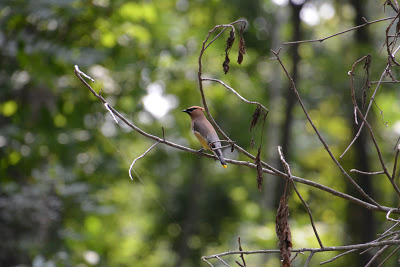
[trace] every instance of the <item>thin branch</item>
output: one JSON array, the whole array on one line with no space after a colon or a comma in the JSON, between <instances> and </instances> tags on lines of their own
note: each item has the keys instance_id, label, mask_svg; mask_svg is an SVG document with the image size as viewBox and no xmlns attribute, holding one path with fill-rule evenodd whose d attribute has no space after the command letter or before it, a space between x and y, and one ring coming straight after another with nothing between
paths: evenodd
<instances>
[{"instance_id":1,"label":"thin branch","mask_svg":"<svg viewBox=\"0 0 400 267\"><path fill-rule=\"evenodd\" d=\"M355 169L351 169L350 172L360 173L361 174L368 175L372 175L385 174L384 171L370 172L366 172Z\"/></svg>"},{"instance_id":2,"label":"thin branch","mask_svg":"<svg viewBox=\"0 0 400 267\"><path fill-rule=\"evenodd\" d=\"M395 156L393 169L391 178L393 181L393 183L396 175L396 171L398 159L398 156L400 151L400 147L397 147Z\"/></svg>"},{"instance_id":3,"label":"thin branch","mask_svg":"<svg viewBox=\"0 0 400 267\"><path fill-rule=\"evenodd\" d=\"M360 187L344 169L341 165L337 160L329 148L327 144L321 135L311 119L305 107L297 90L294 82L290 75L286 69L279 56L275 51L271 50L280 64L291 84L291 87L296 96L301 107L307 119L313 128L315 132L331 158L340 170L350 182L357 190L358 192L371 202L375 204L377 206L381 208L381 205L374 200Z\"/></svg>"},{"instance_id":4,"label":"thin branch","mask_svg":"<svg viewBox=\"0 0 400 267\"><path fill-rule=\"evenodd\" d=\"M295 44L303 43L318 42L322 42L333 37L361 28L375 23L393 19L397 16L391 16L393 17L389 17L372 21L353 27L343 31L333 34L323 38L310 40L294 41L289 42L285 42L284 45Z\"/></svg>"},{"instance_id":5,"label":"thin branch","mask_svg":"<svg viewBox=\"0 0 400 267\"><path fill-rule=\"evenodd\" d=\"M382 74L378 83L372 95L368 106L366 111L364 115L364 118L367 119L367 117L374 101L376 94L377 93L383 79L386 75L390 68L390 64L387 64L385 69ZM359 137L364 125L364 123L363 121L357 133L351 142L339 158L342 158L347 152L354 143L358 138Z\"/></svg>"},{"instance_id":6,"label":"thin branch","mask_svg":"<svg viewBox=\"0 0 400 267\"><path fill-rule=\"evenodd\" d=\"M269 111L266 107L259 103L260 102L250 101L248 100L243 97L238 93L234 89L223 82L221 80L212 78L202 78L202 81L211 81L219 83L225 87L226 88L230 90L236 95L243 101L249 104L254 104L260 107L266 111L267 114Z\"/></svg>"},{"instance_id":7,"label":"thin branch","mask_svg":"<svg viewBox=\"0 0 400 267\"><path fill-rule=\"evenodd\" d=\"M313 230L316 237L321 248L323 248L324 247L316 229L315 225L310 208L309 207L305 200L303 199L296 186L293 180L293 176L292 176L289 164L286 161L282 152L282 147L280 146L278 146L278 151L281 161L288 176L288 178L292 184L293 187L297 195L302 202L308 213Z\"/></svg>"},{"instance_id":8,"label":"thin branch","mask_svg":"<svg viewBox=\"0 0 400 267\"><path fill-rule=\"evenodd\" d=\"M385 175L387 176L396 192L400 197L400 190L395 182L392 178L387 169L383 159L382 154L379 147L376 139L373 132L372 128L363 115L361 111L358 106L357 102L355 98L354 81L354 71L356 66L361 62L365 60L367 65L370 60L371 55L367 55L358 60L354 63L350 72L349 71L351 78L350 82L351 96L352 102L354 107L357 111L358 117L359 115L362 119L364 124L366 125L371 137L378 155L379 160L383 169ZM365 67L369 69L369 66Z\"/></svg>"},{"instance_id":9,"label":"thin branch","mask_svg":"<svg viewBox=\"0 0 400 267\"><path fill-rule=\"evenodd\" d=\"M310 263L313 256L316 252L312 251L307 259L307 260L304 266L307 267L308 267Z\"/></svg>"},{"instance_id":10,"label":"thin branch","mask_svg":"<svg viewBox=\"0 0 400 267\"><path fill-rule=\"evenodd\" d=\"M400 81L396 80L394 81L372 81L369 83L374 84L382 83L380 84L388 83L388 84L392 83L397 84L395 83L400 83Z\"/></svg>"},{"instance_id":11,"label":"thin branch","mask_svg":"<svg viewBox=\"0 0 400 267\"><path fill-rule=\"evenodd\" d=\"M399 223L400 221L400 220L398 220L390 218L390 214L394 211L393 210L389 210L386 215L386 219L389 221L391 221Z\"/></svg>"},{"instance_id":12,"label":"thin branch","mask_svg":"<svg viewBox=\"0 0 400 267\"><path fill-rule=\"evenodd\" d=\"M390 246L391 245L387 245L383 246L380 250L378 250L375 254L369 261L365 266L365 267L369 267L372 266L373 262L383 254ZM399 236L400 235L396 235L393 239L394 240L396 240Z\"/></svg>"},{"instance_id":13,"label":"thin branch","mask_svg":"<svg viewBox=\"0 0 400 267\"><path fill-rule=\"evenodd\" d=\"M131 172L133 167L133 166L136 162L138 160L144 157L148 153L157 145L161 142L159 141L158 141L155 143L141 155L134 160L133 161L130 166L129 171L129 177L130 177L132 181L133 179Z\"/></svg>"},{"instance_id":14,"label":"thin branch","mask_svg":"<svg viewBox=\"0 0 400 267\"><path fill-rule=\"evenodd\" d=\"M225 266L230 267L230 265L228 264L218 256L216 256L217 259L225 265Z\"/></svg>"},{"instance_id":15,"label":"thin branch","mask_svg":"<svg viewBox=\"0 0 400 267\"><path fill-rule=\"evenodd\" d=\"M392 47L394 46L396 41L397 41L398 36L394 37L394 42L389 42L389 32L392 26L398 17L399 17L400 13L397 13L397 14L393 19L389 25L386 30L386 40L385 45L386 43L387 51L388 55L391 60L395 65L400 66L400 63L397 62L395 58L395 54L397 53L398 49L393 53L392 52L390 49L391 45Z\"/></svg>"},{"instance_id":16,"label":"thin branch","mask_svg":"<svg viewBox=\"0 0 400 267\"><path fill-rule=\"evenodd\" d=\"M379 265L378 267L384 266L382 265L397 252L400 248L400 246L399 246L391 252Z\"/></svg>"},{"instance_id":17,"label":"thin branch","mask_svg":"<svg viewBox=\"0 0 400 267\"><path fill-rule=\"evenodd\" d=\"M386 83L382 79L387 75L388 75L395 81L396 79L391 75L390 70L392 66L390 62L389 59L385 69L382 74L378 82L374 82L372 83L377 83L377 85L371 97L369 104L365 113L364 118L367 119L368 114L375 99L376 94L382 83ZM341 159L358 138L364 125L364 121L360 127L357 133L349 145L345 150L340 157ZM393 54L389 52L391 58L394 58L395 54L400 50L396 48L396 50ZM387 19L397 18L399 15L398 13L397 15ZM391 24L395 21L393 20Z\"/></svg>"},{"instance_id":18,"label":"thin branch","mask_svg":"<svg viewBox=\"0 0 400 267\"><path fill-rule=\"evenodd\" d=\"M332 262L337 259L347 254L357 251L359 249L351 249L351 250L344 252L326 261L322 262L320 262L320 266L321 265Z\"/></svg>"},{"instance_id":19,"label":"thin branch","mask_svg":"<svg viewBox=\"0 0 400 267\"><path fill-rule=\"evenodd\" d=\"M400 240L383 240L385 241L377 242L363 243L359 244L340 246L335 246L319 248L309 248L293 249L292 252L312 252L316 253L332 251L345 251L357 249L364 249L372 247L377 247L389 245L400 245ZM257 254L271 254L280 253L280 249L273 249L269 250L268 249L264 250L242 251L229 251L216 254L207 256L203 256L202 259L208 260L213 258L222 257L229 255L238 255L242 254L246 255Z\"/></svg>"}]
</instances>

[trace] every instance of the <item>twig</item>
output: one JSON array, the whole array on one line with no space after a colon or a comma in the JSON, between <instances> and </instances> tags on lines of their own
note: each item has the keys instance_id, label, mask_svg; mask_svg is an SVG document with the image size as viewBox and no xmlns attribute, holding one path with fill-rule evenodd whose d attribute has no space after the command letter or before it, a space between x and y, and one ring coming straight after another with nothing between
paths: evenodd
<instances>
[{"instance_id":1,"label":"twig","mask_svg":"<svg viewBox=\"0 0 400 267\"><path fill-rule=\"evenodd\" d=\"M391 245L387 245L383 246L380 250L378 250L375 254L369 261L365 266L366 267L370 267L376 259L380 257L390 246ZM393 238L394 240L400 236L398 235Z\"/></svg>"},{"instance_id":2,"label":"twig","mask_svg":"<svg viewBox=\"0 0 400 267\"><path fill-rule=\"evenodd\" d=\"M307 267L308 267L310 263L312 258L315 253L316 252L312 251L307 259L307 260L304 266Z\"/></svg>"},{"instance_id":3,"label":"twig","mask_svg":"<svg viewBox=\"0 0 400 267\"><path fill-rule=\"evenodd\" d=\"M373 175L384 174L384 171L370 172L366 172L355 169L351 169L350 172L361 173L359 174L369 175Z\"/></svg>"},{"instance_id":4,"label":"twig","mask_svg":"<svg viewBox=\"0 0 400 267\"><path fill-rule=\"evenodd\" d=\"M394 84L399 83L400 83L400 81L396 80L394 81L380 81L382 82L378 81L373 81L369 82L372 84L385 83L391 84L389 83L396 83Z\"/></svg>"},{"instance_id":5,"label":"twig","mask_svg":"<svg viewBox=\"0 0 400 267\"><path fill-rule=\"evenodd\" d=\"M213 267L213 266L205 257L204 255L201 259L205 262L210 266Z\"/></svg>"},{"instance_id":6,"label":"twig","mask_svg":"<svg viewBox=\"0 0 400 267\"><path fill-rule=\"evenodd\" d=\"M118 120L116 118L114 114L110 108L108 103L104 103L105 108L107 109L116 123L118 124Z\"/></svg>"},{"instance_id":7,"label":"twig","mask_svg":"<svg viewBox=\"0 0 400 267\"><path fill-rule=\"evenodd\" d=\"M360 187L344 169L332 153L327 144L321 135L311 119L305 107L297 90L294 82L290 75L286 69L279 56L275 51L271 50L280 64L290 82L292 87L291 87L296 96L301 107L307 119L313 128L315 132L331 158L340 170L350 182L357 190L358 192L371 202L373 203L381 209L381 205L374 200Z\"/></svg>"},{"instance_id":8,"label":"twig","mask_svg":"<svg viewBox=\"0 0 400 267\"><path fill-rule=\"evenodd\" d=\"M129 177L130 177L132 181L133 179L131 172L133 167L133 166L136 162L138 160L142 158L151 150L157 145L161 142L159 141L158 141L155 143L141 155L134 160L133 161L130 166L129 171Z\"/></svg>"},{"instance_id":9,"label":"twig","mask_svg":"<svg viewBox=\"0 0 400 267\"><path fill-rule=\"evenodd\" d=\"M316 229L314 221L312 215L311 211L308 205L302 197L297 188L292 178L293 178L292 174L291 173L289 164L286 161L282 152L282 147L280 146L278 146L278 152L280 156L281 161L288 176L288 178L292 184L293 187L296 193L306 209L309 216L312 227L315 235L321 248L323 248L324 247Z\"/></svg>"},{"instance_id":10,"label":"twig","mask_svg":"<svg viewBox=\"0 0 400 267\"><path fill-rule=\"evenodd\" d=\"M396 153L395 156L393 169L391 179L394 183L395 175L396 177L396 172L398 157L400 151L400 147L397 147Z\"/></svg>"},{"instance_id":11,"label":"twig","mask_svg":"<svg viewBox=\"0 0 400 267\"><path fill-rule=\"evenodd\" d=\"M230 265L228 264L218 256L216 256L217 259L225 265L225 266L230 267Z\"/></svg>"},{"instance_id":12,"label":"twig","mask_svg":"<svg viewBox=\"0 0 400 267\"><path fill-rule=\"evenodd\" d=\"M335 246L319 248L309 248L293 249L292 252L312 252L316 253L332 251L345 251L357 249L364 249L372 247L378 247L388 245L400 245L400 240L383 240L385 241L364 243L351 245L339 246ZM241 251L229 251L216 254L202 257L203 260L208 260L213 258L222 257L229 255L238 255L242 254L246 255L257 254L271 254L280 253L280 249L273 249L269 250L267 249L265 250Z\"/></svg>"},{"instance_id":13,"label":"twig","mask_svg":"<svg viewBox=\"0 0 400 267\"><path fill-rule=\"evenodd\" d=\"M241 253L240 258L242 259L242 263L244 264L240 264L240 263L236 261L237 264L242 267L246 267L246 263L245 261L243 253L242 255ZM241 244L241 240L239 236L238 238L239 248L240 251L243 251Z\"/></svg>"},{"instance_id":14,"label":"twig","mask_svg":"<svg viewBox=\"0 0 400 267\"><path fill-rule=\"evenodd\" d=\"M266 111L267 114L269 111L266 107L259 103L260 102L250 101L248 100L243 97L238 93L234 89L223 82L221 80L212 78L202 78L202 81L211 81L219 83L225 87L226 88L230 90L236 95L243 101L249 104L254 104L260 107Z\"/></svg>"},{"instance_id":15,"label":"twig","mask_svg":"<svg viewBox=\"0 0 400 267\"><path fill-rule=\"evenodd\" d=\"M390 218L390 214L394 211L393 210L389 210L386 215L386 219L389 221L398 222L400 222L400 220L398 220Z\"/></svg>"},{"instance_id":16,"label":"twig","mask_svg":"<svg viewBox=\"0 0 400 267\"><path fill-rule=\"evenodd\" d=\"M350 72L351 76L350 85L351 93L351 97L354 108L357 110L357 114L362 118L364 124L366 125L371 137L378 155L379 160L383 169L385 175L387 176L396 192L400 197L400 190L390 174L389 173L384 162L379 146L373 132L372 128L369 124L366 119L363 115L357 104L355 97L354 82L354 71L356 66L361 62L365 60L368 62L369 61L371 56L367 55L358 60L354 63Z\"/></svg>"},{"instance_id":17,"label":"twig","mask_svg":"<svg viewBox=\"0 0 400 267\"><path fill-rule=\"evenodd\" d=\"M80 75L81 75L90 80L93 82L95 82L95 80L88 75L81 71L80 70L78 66L76 64L75 66L75 72L79 74Z\"/></svg>"},{"instance_id":18,"label":"twig","mask_svg":"<svg viewBox=\"0 0 400 267\"><path fill-rule=\"evenodd\" d=\"M351 28L328 36L323 38L310 40L297 41L285 42L284 45L295 44L303 43L318 42L322 42L333 37L349 32L355 30L369 25L375 23L383 21L390 20L396 17L397 16L391 16L393 17L389 17L372 21L368 22L365 23Z\"/></svg>"},{"instance_id":19,"label":"twig","mask_svg":"<svg viewBox=\"0 0 400 267\"><path fill-rule=\"evenodd\" d=\"M390 68L390 64L387 64L387 65L381 76L379 81L372 95L368 106L366 111L364 115L364 118L367 119L367 117L371 108L377 92L380 87L381 83L387 72ZM351 142L341 155L339 158L342 158L347 152L354 143L358 138L359 137L364 125L364 122L362 122L358 131L355 136Z\"/></svg>"},{"instance_id":20,"label":"twig","mask_svg":"<svg viewBox=\"0 0 400 267\"><path fill-rule=\"evenodd\" d=\"M320 262L320 266L321 265L332 262L337 259L347 254L357 251L359 249L351 249L351 250L344 252L326 261L322 262Z\"/></svg>"},{"instance_id":21,"label":"twig","mask_svg":"<svg viewBox=\"0 0 400 267\"><path fill-rule=\"evenodd\" d=\"M382 265L397 252L400 248L400 246L399 246L391 252L379 265L378 267L384 266Z\"/></svg>"},{"instance_id":22,"label":"twig","mask_svg":"<svg viewBox=\"0 0 400 267\"><path fill-rule=\"evenodd\" d=\"M393 53L391 52L390 47L392 44L394 47L394 43L390 42L389 41L389 32L396 19L399 17L400 13L397 13L397 14L393 19L391 23L389 25L386 30L386 42L387 51L388 55L391 60L395 65L400 66L400 63L397 62L395 58L395 54L397 53L398 49ZM397 36L393 38L396 41L398 37Z\"/></svg>"}]
</instances>

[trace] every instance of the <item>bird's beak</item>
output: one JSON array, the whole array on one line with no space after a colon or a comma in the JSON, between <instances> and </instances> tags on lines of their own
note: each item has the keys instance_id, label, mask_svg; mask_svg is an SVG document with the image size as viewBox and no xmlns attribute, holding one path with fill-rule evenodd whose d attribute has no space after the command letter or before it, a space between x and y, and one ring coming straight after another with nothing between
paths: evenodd
<instances>
[{"instance_id":1,"label":"bird's beak","mask_svg":"<svg viewBox=\"0 0 400 267\"><path fill-rule=\"evenodd\" d=\"M190 114L189 113L187 110L187 109L181 111L186 113Z\"/></svg>"}]
</instances>

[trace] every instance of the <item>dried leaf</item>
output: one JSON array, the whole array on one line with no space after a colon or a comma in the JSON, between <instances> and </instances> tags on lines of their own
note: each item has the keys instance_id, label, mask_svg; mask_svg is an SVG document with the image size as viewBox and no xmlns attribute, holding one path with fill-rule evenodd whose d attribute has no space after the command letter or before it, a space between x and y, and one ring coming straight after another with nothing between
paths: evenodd
<instances>
[{"instance_id":1,"label":"dried leaf","mask_svg":"<svg viewBox=\"0 0 400 267\"><path fill-rule=\"evenodd\" d=\"M230 67L229 66L230 60L228 54L226 54L225 61L223 63L223 69L225 74L227 74L229 70Z\"/></svg>"},{"instance_id":2,"label":"dried leaf","mask_svg":"<svg viewBox=\"0 0 400 267\"><path fill-rule=\"evenodd\" d=\"M251 132L253 128L254 127L256 126L259 118L261 114L261 110L260 106L257 106L257 107L254 113L253 112L252 120L250 125L249 132Z\"/></svg>"},{"instance_id":3,"label":"dried leaf","mask_svg":"<svg viewBox=\"0 0 400 267\"><path fill-rule=\"evenodd\" d=\"M231 30L230 33L230 35L226 41L225 52L227 54L228 54L233 44L235 39L235 35L233 30Z\"/></svg>"},{"instance_id":4,"label":"dried leaf","mask_svg":"<svg viewBox=\"0 0 400 267\"><path fill-rule=\"evenodd\" d=\"M291 233L288 221L289 213L288 204L287 206L286 200L285 193L281 198L279 204L276 217L276 233L279 240L278 244L280 249L280 253L283 267L291 267L291 262L290 260L292 244Z\"/></svg>"},{"instance_id":5,"label":"dried leaf","mask_svg":"<svg viewBox=\"0 0 400 267\"><path fill-rule=\"evenodd\" d=\"M240 39L239 44L239 46L238 59L237 61L240 65L243 61L243 57L246 51L246 49L245 44L243 36L243 31L245 27L246 26L242 25L239 32Z\"/></svg>"},{"instance_id":6,"label":"dried leaf","mask_svg":"<svg viewBox=\"0 0 400 267\"><path fill-rule=\"evenodd\" d=\"M231 154L233 152L235 147L234 144L235 143L232 143L231 148Z\"/></svg>"},{"instance_id":7,"label":"dried leaf","mask_svg":"<svg viewBox=\"0 0 400 267\"><path fill-rule=\"evenodd\" d=\"M263 174L261 162L260 158L261 150L261 146L258 150L258 152L254 162L257 167L256 166L257 174L257 185L260 192L261 192L261 189L263 181Z\"/></svg>"},{"instance_id":8,"label":"dried leaf","mask_svg":"<svg viewBox=\"0 0 400 267\"><path fill-rule=\"evenodd\" d=\"M254 137L251 138L251 144L250 142L251 145L252 150L253 149L255 145Z\"/></svg>"}]
</instances>

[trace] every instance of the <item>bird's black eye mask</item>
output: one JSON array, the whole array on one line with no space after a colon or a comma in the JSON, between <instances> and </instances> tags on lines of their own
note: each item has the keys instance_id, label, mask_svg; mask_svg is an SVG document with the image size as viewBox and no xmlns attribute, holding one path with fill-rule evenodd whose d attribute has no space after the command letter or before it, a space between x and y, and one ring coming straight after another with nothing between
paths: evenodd
<instances>
[{"instance_id":1,"label":"bird's black eye mask","mask_svg":"<svg viewBox=\"0 0 400 267\"><path fill-rule=\"evenodd\" d=\"M195 110L197 108L189 108L182 111L185 112L189 114Z\"/></svg>"}]
</instances>

